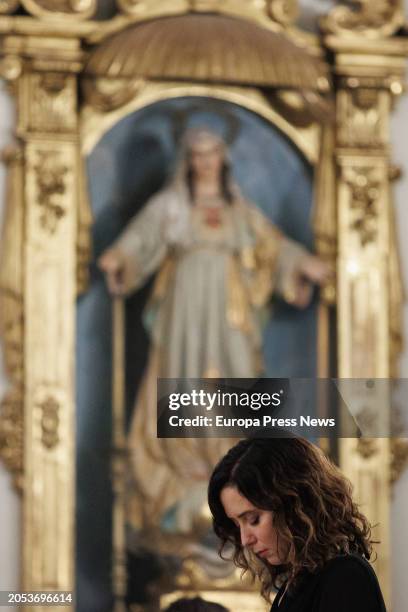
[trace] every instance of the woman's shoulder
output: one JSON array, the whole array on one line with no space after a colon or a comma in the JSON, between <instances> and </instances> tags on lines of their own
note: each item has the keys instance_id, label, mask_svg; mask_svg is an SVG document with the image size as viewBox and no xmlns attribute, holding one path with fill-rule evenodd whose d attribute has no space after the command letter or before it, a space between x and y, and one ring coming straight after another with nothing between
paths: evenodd
<instances>
[{"instance_id":1,"label":"woman's shoulder","mask_svg":"<svg viewBox=\"0 0 408 612\"><path fill-rule=\"evenodd\" d=\"M349 601L353 603L349 610L366 609L368 611L385 611L385 607L377 577L370 563L363 557L357 554L348 554L346 555L340 555L328 561L321 571L318 580L321 601L327 604L331 603L334 605L333 610L337 610L334 604ZM365 609L358 606L366 605ZM323 604L322 609L326 609Z\"/></svg>"},{"instance_id":2,"label":"woman's shoulder","mask_svg":"<svg viewBox=\"0 0 408 612\"><path fill-rule=\"evenodd\" d=\"M322 569L322 574L326 576L337 575L345 576L350 574L351 577L364 575L376 581L377 579L374 571L370 563L362 556L358 554L342 554L344 555L339 555L329 560Z\"/></svg>"},{"instance_id":3,"label":"woman's shoulder","mask_svg":"<svg viewBox=\"0 0 408 612\"><path fill-rule=\"evenodd\" d=\"M385 607L378 581L374 572L369 562L361 556L354 554L344 554L335 557L326 562L324 566L316 572L303 575L294 591L283 598L281 607L275 601L270 611L280 610L290 612L310 611L317 612L362 612L385 612ZM283 587L277 597L283 592Z\"/></svg>"}]
</instances>

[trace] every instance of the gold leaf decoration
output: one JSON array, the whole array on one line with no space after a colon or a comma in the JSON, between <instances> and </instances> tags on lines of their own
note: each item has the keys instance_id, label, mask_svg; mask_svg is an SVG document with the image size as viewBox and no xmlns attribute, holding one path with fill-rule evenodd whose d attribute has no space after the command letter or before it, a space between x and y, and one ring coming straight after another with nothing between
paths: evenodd
<instances>
[{"instance_id":1,"label":"gold leaf decoration","mask_svg":"<svg viewBox=\"0 0 408 612\"><path fill-rule=\"evenodd\" d=\"M351 190L352 206L353 214L352 229L358 232L362 246L365 246L375 240L377 235L378 211L378 201L380 194L380 181L372 167L362 167L357 170L349 169L345 172L345 181Z\"/></svg>"},{"instance_id":2,"label":"gold leaf decoration","mask_svg":"<svg viewBox=\"0 0 408 612\"><path fill-rule=\"evenodd\" d=\"M43 228L53 234L56 230L58 222L66 213L65 209L60 202L60 198L66 190L65 176L69 170L59 159L58 152L52 151L38 151L38 161L34 168L36 175L36 184L38 192L38 204L41 208L42 212L40 219L40 223Z\"/></svg>"},{"instance_id":3,"label":"gold leaf decoration","mask_svg":"<svg viewBox=\"0 0 408 612\"><path fill-rule=\"evenodd\" d=\"M51 19L72 18L76 20L81 19L85 19L91 17L95 11L97 3L96 0L20 0L27 12L37 17L45 19Z\"/></svg>"},{"instance_id":4,"label":"gold leaf decoration","mask_svg":"<svg viewBox=\"0 0 408 612\"><path fill-rule=\"evenodd\" d=\"M24 406L23 402L24 368L24 318L23 273L24 198L23 193L23 171L24 161L21 147L12 145L4 151L2 157L7 166L7 184L5 220L3 233L1 238L0 269L0 330L5 359L5 367L10 383L10 387L0 404L0 456L13 475L14 482L18 489L21 489L23 474L23 447L24 443L23 424Z\"/></svg>"},{"instance_id":5,"label":"gold leaf decoration","mask_svg":"<svg viewBox=\"0 0 408 612\"><path fill-rule=\"evenodd\" d=\"M85 70L89 76L117 78L139 78L234 84L269 87L275 86L317 90L327 90L329 86L327 66L283 35L261 27L251 22L226 16L194 13L175 17L168 17L134 25L113 36L97 48L90 58Z\"/></svg>"},{"instance_id":6,"label":"gold leaf decoration","mask_svg":"<svg viewBox=\"0 0 408 612\"><path fill-rule=\"evenodd\" d=\"M330 32L344 36L354 36L357 34L365 34L371 37L382 37L389 36L396 32L404 23L404 17L399 0L354 0L350 6L343 5L335 7L322 21L322 25L324 29Z\"/></svg>"},{"instance_id":7,"label":"gold leaf decoration","mask_svg":"<svg viewBox=\"0 0 408 612\"><path fill-rule=\"evenodd\" d=\"M59 432L58 434L60 420L59 415L60 406L57 400L53 396L48 396L39 406L41 413L41 419L42 441L44 446L49 449L55 448L59 441Z\"/></svg>"},{"instance_id":8,"label":"gold leaf decoration","mask_svg":"<svg viewBox=\"0 0 408 612\"><path fill-rule=\"evenodd\" d=\"M0 14L9 14L14 12L18 9L20 5L20 1L18 0L0 0Z\"/></svg>"},{"instance_id":9,"label":"gold leaf decoration","mask_svg":"<svg viewBox=\"0 0 408 612\"><path fill-rule=\"evenodd\" d=\"M269 0L269 13L272 18L283 25L289 24L295 21L299 14L299 6L297 0Z\"/></svg>"}]
</instances>

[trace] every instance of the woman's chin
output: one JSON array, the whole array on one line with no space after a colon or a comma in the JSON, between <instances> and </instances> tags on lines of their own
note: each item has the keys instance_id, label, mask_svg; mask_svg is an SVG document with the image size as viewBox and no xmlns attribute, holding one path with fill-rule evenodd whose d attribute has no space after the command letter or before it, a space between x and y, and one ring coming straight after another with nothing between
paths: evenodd
<instances>
[{"instance_id":1,"label":"woman's chin","mask_svg":"<svg viewBox=\"0 0 408 612\"><path fill-rule=\"evenodd\" d=\"M263 558L269 565L281 565L282 563L280 559L279 559L277 555L272 554Z\"/></svg>"}]
</instances>

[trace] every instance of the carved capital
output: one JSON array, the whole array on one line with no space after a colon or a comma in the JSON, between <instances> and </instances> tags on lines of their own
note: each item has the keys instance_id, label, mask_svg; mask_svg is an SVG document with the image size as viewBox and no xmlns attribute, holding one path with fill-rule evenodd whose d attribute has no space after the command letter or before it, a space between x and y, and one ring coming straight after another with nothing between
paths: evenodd
<instances>
[{"instance_id":1,"label":"carved capital","mask_svg":"<svg viewBox=\"0 0 408 612\"><path fill-rule=\"evenodd\" d=\"M389 92L380 91L374 88L360 87L342 90L338 93L338 111L339 117L338 144L343 147L370 149L384 148L387 144L388 137L387 128L387 115L381 111L389 106Z\"/></svg>"},{"instance_id":2,"label":"carved capital","mask_svg":"<svg viewBox=\"0 0 408 612\"><path fill-rule=\"evenodd\" d=\"M49 72L47 73L35 73L28 76L28 93L26 103L29 129L36 132L61 133L74 132L77 124L77 107L76 76L68 75L57 72Z\"/></svg>"},{"instance_id":3,"label":"carved capital","mask_svg":"<svg viewBox=\"0 0 408 612\"><path fill-rule=\"evenodd\" d=\"M365 91L369 89L380 90L386 90L396 96L401 95L404 91L405 84L403 80L404 78L402 74L388 74L385 76L360 76L340 76L337 81L339 89L352 90L355 92L361 91Z\"/></svg>"},{"instance_id":4,"label":"carved capital","mask_svg":"<svg viewBox=\"0 0 408 612\"><path fill-rule=\"evenodd\" d=\"M404 23L404 17L400 0L352 0L351 7L346 5L336 6L322 21L322 26L325 31L342 36L350 36L363 35L369 37L385 37L390 36L396 32Z\"/></svg>"}]
</instances>

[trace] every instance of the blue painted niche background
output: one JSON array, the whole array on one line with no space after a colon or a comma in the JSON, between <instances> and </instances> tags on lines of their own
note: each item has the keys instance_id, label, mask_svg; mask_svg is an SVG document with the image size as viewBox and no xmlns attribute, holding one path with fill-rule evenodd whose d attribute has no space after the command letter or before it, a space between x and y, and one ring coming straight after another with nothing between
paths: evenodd
<instances>
[{"instance_id":1,"label":"blue painted niche background","mask_svg":"<svg viewBox=\"0 0 408 612\"><path fill-rule=\"evenodd\" d=\"M111 556L111 503L110 462L111 432L111 303L102 277L95 264L98 257L110 244L151 195L161 188L171 174L177 160L178 138L184 129L193 125L204 125L223 135L230 143L230 156L234 175L246 197L252 201L289 236L313 249L313 240L310 222L313 178L310 166L282 133L259 116L237 105L211 99L189 97L162 101L127 116L106 133L89 156L87 167L94 222L92 234L94 249L89 291L78 300L77 342L77 611L88 612L110 610ZM264 351L267 377L314 377L316 373L316 298L306 310L298 310L275 298L270 305L270 316L264 332ZM140 318L151 286L150 282L127 301L126 358L127 409L130 416L138 385L146 362L148 339Z\"/></svg>"}]
</instances>

